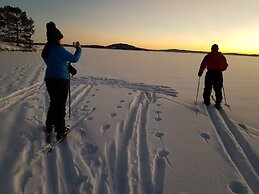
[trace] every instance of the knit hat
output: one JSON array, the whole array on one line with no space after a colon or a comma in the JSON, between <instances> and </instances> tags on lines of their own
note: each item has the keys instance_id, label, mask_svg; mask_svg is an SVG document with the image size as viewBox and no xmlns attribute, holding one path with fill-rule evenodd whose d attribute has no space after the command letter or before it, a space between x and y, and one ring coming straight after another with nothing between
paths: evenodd
<instances>
[{"instance_id":1,"label":"knit hat","mask_svg":"<svg viewBox=\"0 0 259 194\"><path fill-rule=\"evenodd\" d=\"M217 44L213 44L211 48L212 51L218 51L219 49L218 45Z\"/></svg>"},{"instance_id":2,"label":"knit hat","mask_svg":"<svg viewBox=\"0 0 259 194\"><path fill-rule=\"evenodd\" d=\"M46 24L47 32L47 38L48 42L56 42L62 39L63 37L62 33L57 29L55 23L51 21Z\"/></svg>"}]
</instances>

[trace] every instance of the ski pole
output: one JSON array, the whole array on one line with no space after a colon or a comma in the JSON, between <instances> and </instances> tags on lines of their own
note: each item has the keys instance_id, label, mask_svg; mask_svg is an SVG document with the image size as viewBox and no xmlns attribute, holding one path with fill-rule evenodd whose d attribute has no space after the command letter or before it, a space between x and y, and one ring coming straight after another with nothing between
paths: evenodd
<instances>
[{"instance_id":1,"label":"ski pole","mask_svg":"<svg viewBox=\"0 0 259 194\"><path fill-rule=\"evenodd\" d=\"M195 104L197 105L198 103L197 102L199 90L200 84L200 76L198 80L198 85L197 89L196 96Z\"/></svg>"},{"instance_id":2,"label":"ski pole","mask_svg":"<svg viewBox=\"0 0 259 194\"><path fill-rule=\"evenodd\" d=\"M223 87L223 93L225 105L226 106L230 109L228 110L231 110L230 106L227 102L227 99L226 98L224 86Z\"/></svg>"},{"instance_id":3,"label":"ski pole","mask_svg":"<svg viewBox=\"0 0 259 194\"><path fill-rule=\"evenodd\" d=\"M69 97L68 95L69 99L69 120L71 117L71 89L70 88L71 76L69 72L69 89L68 87ZM72 62L68 63L71 64L71 63Z\"/></svg>"}]
</instances>

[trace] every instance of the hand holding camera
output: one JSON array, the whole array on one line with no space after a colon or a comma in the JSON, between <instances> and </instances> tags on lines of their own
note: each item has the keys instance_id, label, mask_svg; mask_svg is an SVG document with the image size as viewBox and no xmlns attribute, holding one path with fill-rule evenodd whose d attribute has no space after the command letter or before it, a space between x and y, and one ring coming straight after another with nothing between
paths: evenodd
<instances>
[{"instance_id":1,"label":"hand holding camera","mask_svg":"<svg viewBox=\"0 0 259 194\"><path fill-rule=\"evenodd\" d=\"M80 45L79 41L75 41L77 42L73 42L73 45L75 48L80 47L82 46Z\"/></svg>"}]
</instances>

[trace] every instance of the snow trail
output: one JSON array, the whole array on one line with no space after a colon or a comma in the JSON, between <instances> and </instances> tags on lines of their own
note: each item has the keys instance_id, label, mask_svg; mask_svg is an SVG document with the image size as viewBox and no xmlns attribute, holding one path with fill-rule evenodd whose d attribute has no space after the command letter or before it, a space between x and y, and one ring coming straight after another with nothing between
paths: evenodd
<instances>
[{"instance_id":1,"label":"snow trail","mask_svg":"<svg viewBox=\"0 0 259 194\"><path fill-rule=\"evenodd\" d=\"M241 136L237 136L241 134L236 134L235 128L232 123L230 125L230 122L226 115L222 110L220 115L217 110L211 106L208 107L208 112L212 122L215 127L227 153L243 177L244 179L253 191L255 194L259 193L259 180L255 170L247 158L247 156L241 145L245 146L244 145L240 140Z\"/></svg>"}]
</instances>

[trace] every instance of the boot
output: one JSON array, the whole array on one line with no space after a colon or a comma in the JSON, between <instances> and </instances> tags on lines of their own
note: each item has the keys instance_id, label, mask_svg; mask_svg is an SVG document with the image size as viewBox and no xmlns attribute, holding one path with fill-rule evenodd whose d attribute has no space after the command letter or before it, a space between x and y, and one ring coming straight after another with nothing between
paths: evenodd
<instances>
[{"instance_id":1,"label":"boot","mask_svg":"<svg viewBox=\"0 0 259 194\"><path fill-rule=\"evenodd\" d=\"M210 101L206 101L208 100L204 101L204 103L207 107L208 106L210 105Z\"/></svg>"},{"instance_id":2,"label":"boot","mask_svg":"<svg viewBox=\"0 0 259 194\"><path fill-rule=\"evenodd\" d=\"M222 103L216 103L215 106L215 108L219 110L222 109L221 104Z\"/></svg>"}]
</instances>

